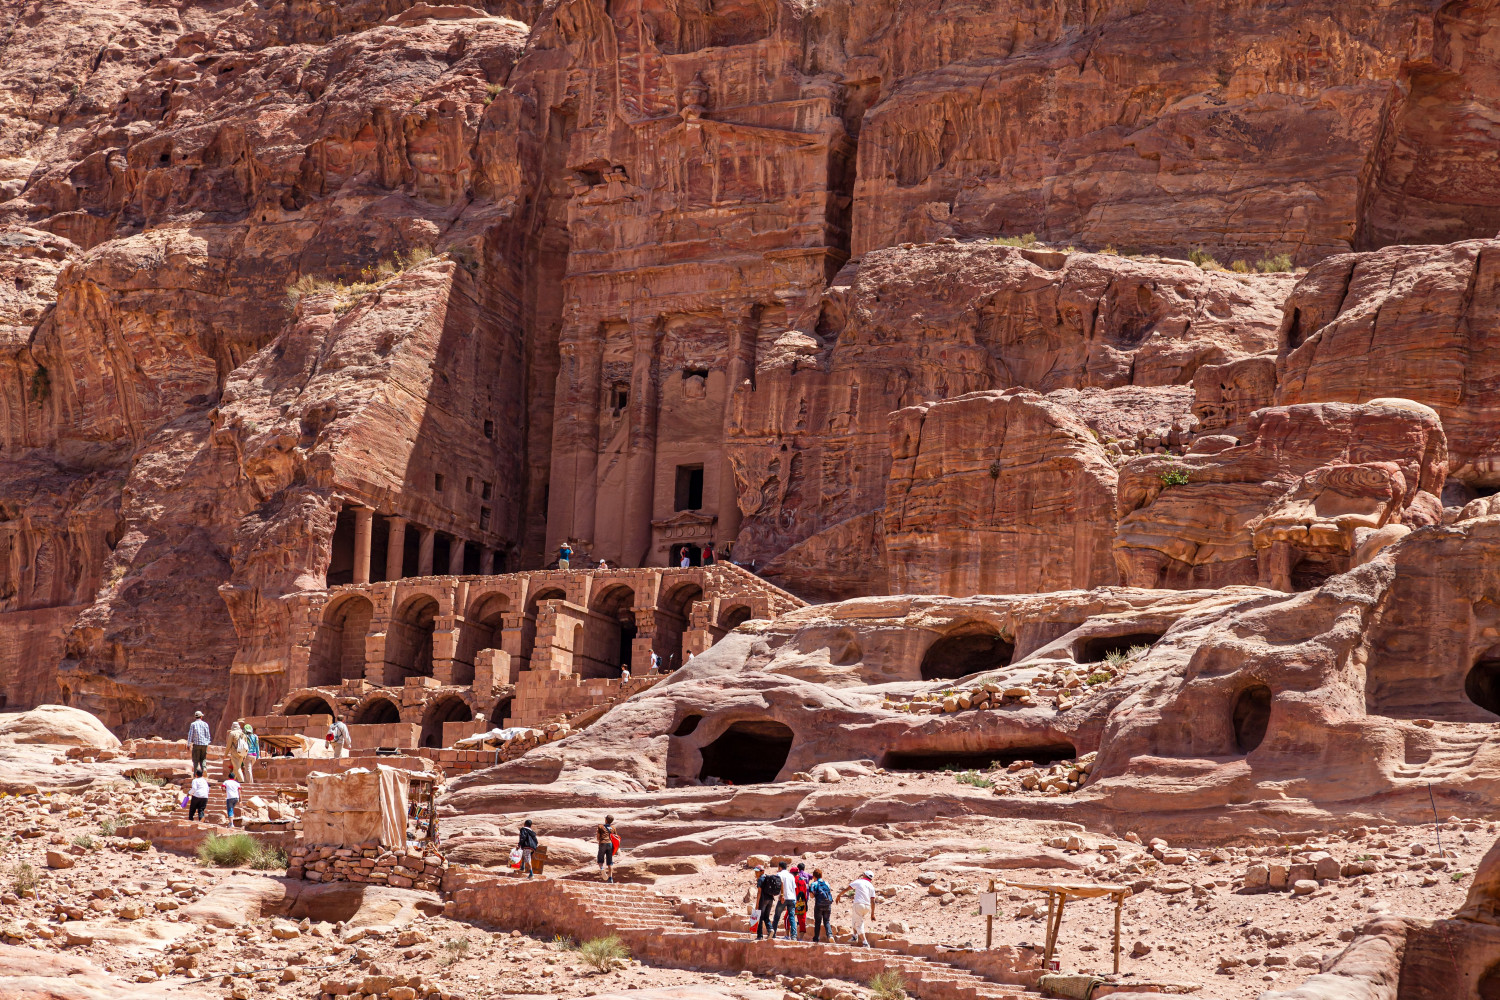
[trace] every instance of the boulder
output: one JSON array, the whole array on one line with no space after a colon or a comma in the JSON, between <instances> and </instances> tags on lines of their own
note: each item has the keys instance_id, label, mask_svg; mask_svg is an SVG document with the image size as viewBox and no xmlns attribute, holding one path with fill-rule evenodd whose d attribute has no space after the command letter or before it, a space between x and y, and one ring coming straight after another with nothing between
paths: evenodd
<instances>
[{"instance_id":1,"label":"boulder","mask_svg":"<svg viewBox=\"0 0 1500 1000\"><path fill-rule=\"evenodd\" d=\"M29 711L12 714L0 715L0 743L41 744L92 747L102 749L115 749L121 746L120 741L97 717L86 711L68 706L54 705L43 705Z\"/></svg>"}]
</instances>

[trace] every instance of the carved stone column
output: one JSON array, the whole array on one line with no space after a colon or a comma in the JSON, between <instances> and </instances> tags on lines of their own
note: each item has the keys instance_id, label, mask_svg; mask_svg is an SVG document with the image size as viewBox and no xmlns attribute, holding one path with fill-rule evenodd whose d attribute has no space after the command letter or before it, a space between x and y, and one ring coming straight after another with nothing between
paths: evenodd
<instances>
[{"instance_id":1,"label":"carved stone column","mask_svg":"<svg viewBox=\"0 0 1500 1000\"><path fill-rule=\"evenodd\" d=\"M636 325L633 329L634 354L629 406L630 426L628 435L622 561L628 567L647 565L650 553L654 497L658 403L656 371L656 329L653 323Z\"/></svg>"},{"instance_id":2,"label":"carved stone column","mask_svg":"<svg viewBox=\"0 0 1500 1000\"><path fill-rule=\"evenodd\" d=\"M433 572L433 560L435 537L435 531L429 527L418 527L419 543L418 576L430 576Z\"/></svg>"},{"instance_id":3,"label":"carved stone column","mask_svg":"<svg viewBox=\"0 0 1500 1000\"><path fill-rule=\"evenodd\" d=\"M481 546L480 565L480 575L494 575L494 558L496 549L490 546Z\"/></svg>"},{"instance_id":4,"label":"carved stone column","mask_svg":"<svg viewBox=\"0 0 1500 1000\"><path fill-rule=\"evenodd\" d=\"M726 389L722 415L722 437L714 539L716 554L722 554L726 543L732 543L737 536L741 521L741 514L737 500L737 486L729 450L735 410L735 395L740 385L754 374L759 320L754 309L745 309L726 315L729 328L729 348L726 372Z\"/></svg>"},{"instance_id":5,"label":"carved stone column","mask_svg":"<svg viewBox=\"0 0 1500 1000\"><path fill-rule=\"evenodd\" d=\"M389 530L386 566L386 581L395 581L402 578L404 566L404 558L405 536L408 519L400 516L393 516L388 519Z\"/></svg>"},{"instance_id":6,"label":"carved stone column","mask_svg":"<svg viewBox=\"0 0 1500 1000\"><path fill-rule=\"evenodd\" d=\"M463 571L465 546L464 540L455 535L450 537L450 543L447 573L454 576L461 575Z\"/></svg>"},{"instance_id":7,"label":"carved stone column","mask_svg":"<svg viewBox=\"0 0 1500 1000\"><path fill-rule=\"evenodd\" d=\"M371 554L373 509L357 506L354 510L355 520L353 583L358 584L369 584L371 576Z\"/></svg>"}]
</instances>

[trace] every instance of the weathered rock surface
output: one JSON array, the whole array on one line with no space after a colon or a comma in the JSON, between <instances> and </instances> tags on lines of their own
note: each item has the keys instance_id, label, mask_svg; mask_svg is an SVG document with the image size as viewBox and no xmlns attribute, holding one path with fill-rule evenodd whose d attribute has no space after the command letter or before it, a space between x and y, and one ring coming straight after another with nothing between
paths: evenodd
<instances>
[{"instance_id":1,"label":"weathered rock surface","mask_svg":"<svg viewBox=\"0 0 1500 1000\"><path fill-rule=\"evenodd\" d=\"M119 748L121 742L94 716L82 710L58 705L44 705L30 711L0 716L0 743L40 744L94 747L104 749Z\"/></svg>"}]
</instances>

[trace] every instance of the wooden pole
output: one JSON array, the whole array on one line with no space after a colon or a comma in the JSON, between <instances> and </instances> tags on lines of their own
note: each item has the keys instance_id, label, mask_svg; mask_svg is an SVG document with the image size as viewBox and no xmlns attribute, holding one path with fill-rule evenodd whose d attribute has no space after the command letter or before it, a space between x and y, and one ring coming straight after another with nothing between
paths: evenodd
<instances>
[{"instance_id":1,"label":"wooden pole","mask_svg":"<svg viewBox=\"0 0 1500 1000\"><path fill-rule=\"evenodd\" d=\"M1048 905L1048 911L1046 923L1046 938L1044 949L1043 967L1045 972L1047 963L1050 959L1053 943L1053 927L1055 903L1055 895L1049 891L1047 895Z\"/></svg>"},{"instance_id":2,"label":"wooden pole","mask_svg":"<svg viewBox=\"0 0 1500 1000\"><path fill-rule=\"evenodd\" d=\"M1049 966L1058 940L1066 899L1066 893L1058 893L1055 920L1049 921L1052 923L1044 956L1044 968ZM1050 902L1053 895L1049 894L1049 916L1052 909Z\"/></svg>"},{"instance_id":3,"label":"wooden pole","mask_svg":"<svg viewBox=\"0 0 1500 1000\"><path fill-rule=\"evenodd\" d=\"M987 918L986 947L987 951L992 948L994 916L993 911ZM996 891L994 878L991 878L989 882L989 892L993 895ZM995 901L995 908L998 908L998 900L996 896Z\"/></svg>"},{"instance_id":4,"label":"wooden pole","mask_svg":"<svg viewBox=\"0 0 1500 1000\"><path fill-rule=\"evenodd\" d=\"M1115 893L1115 899L1116 905L1114 927L1113 964L1113 971L1117 976L1120 971L1120 958L1121 914L1124 898L1122 893Z\"/></svg>"}]
</instances>

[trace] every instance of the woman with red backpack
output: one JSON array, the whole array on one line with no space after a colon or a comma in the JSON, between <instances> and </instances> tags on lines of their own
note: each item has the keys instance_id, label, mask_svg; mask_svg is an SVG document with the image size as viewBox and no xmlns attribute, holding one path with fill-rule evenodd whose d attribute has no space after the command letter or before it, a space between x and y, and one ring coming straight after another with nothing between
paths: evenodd
<instances>
[{"instance_id":1,"label":"woman with red backpack","mask_svg":"<svg viewBox=\"0 0 1500 1000\"><path fill-rule=\"evenodd\" d=\"M612 871L614 853L619 849L620 840L613 828L613 815L607 815L604 822L596 827L596 840L598 852L598 862L601 874L607 874L607 882L614 883Z\"/></svg>"}]
</instances>

